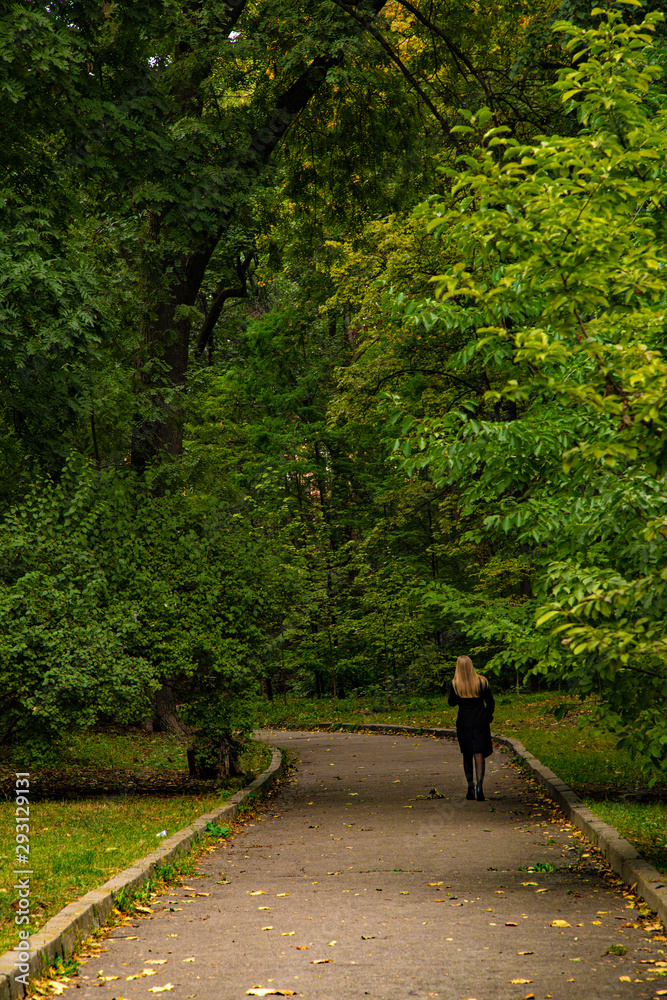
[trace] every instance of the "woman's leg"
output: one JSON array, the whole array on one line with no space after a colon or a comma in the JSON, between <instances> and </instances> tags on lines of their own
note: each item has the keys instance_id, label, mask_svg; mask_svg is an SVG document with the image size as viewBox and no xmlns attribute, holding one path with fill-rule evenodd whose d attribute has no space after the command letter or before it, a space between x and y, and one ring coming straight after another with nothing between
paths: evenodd
<instances>
[{"instance_id":1,"label":"woman's leg","mask_svg":"<svg viewBox=\"0 0 667 1000\"><path fill-rule=\"evenodd\" d=\"M476 796L478 801L484 801L485 797L483 791L483 783L485 772L485 761L483 753L476 753L474 756L477 781L476 790Z\"/></svg>"},{"instance_id":2,"label":"woman's leg","mask_svg":"<svg viewBox=\"0 0 667 1000\"><path fill-rule=\"evenodd\" d=\"M475 793L473 769L473 760L472 756L468 757L464 755L463 758L463 765L465 774L468 784L468 790L466 799L475 799Z\"/></svg>"}]
</instances>

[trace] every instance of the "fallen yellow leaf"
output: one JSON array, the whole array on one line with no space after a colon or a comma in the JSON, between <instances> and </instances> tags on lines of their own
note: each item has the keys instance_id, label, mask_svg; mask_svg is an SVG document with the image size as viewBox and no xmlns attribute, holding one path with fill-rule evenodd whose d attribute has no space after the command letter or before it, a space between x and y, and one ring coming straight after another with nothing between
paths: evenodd
<instances>
[{"instance_id":1,"label":"fallen yellow leaf","mask_svg":"<svg viewBox=\"0 0 667 1000\"><path fill-rule=\"evenodd\" d=\"M280 893L276 895L278 896L276 897L287 897L291 894L289 893Z\"/></svg>"},{"instance_id":2,"label":"fallen yellow leaf","mask_svg":"<svg viewBox=\"0 0 667 1000\"><path fill-rule=\"evenodd\" d=\"M552 927L571 927L570 923L564 920L560 919L554 919L551 924Z\"/></svg>"},{"instance_id":3,"label":"fallen yellow leaf","mask_svg":"<svg viewBox=\"0 0 667 1000\"><path fill-rule=\"evenodd\" d=\"M152 960L146 960L146 964L151 965L161 965L166 964L168 960L164 959L156 959Z\"/></svg>"},{"instance_id":4,"label":"fallen yellow leaf","mask_svg":"<svg viewBox=\"0 0 667 1000\"><path fill-rule=\"evenodd\" d=\"M246 991L246 995L255 996L267 996L271 995L286 996L292 996L297 995L295 992L287 989L269 988L254 988Z\"/></svg>"},{"instance_id":5,"label":"fallen yellow leaf","mask_svg":"<svg viewBox=\"0 0 667 1000\"><path fill-rule=\"evenodd\" d=\"M157 993L165 992L166 991L170 991L174 989L174 987L170 982L161 987L157 987L149 988L148 992Z\"/></svg>"},{"instance_id":6,"label":"fallen yellow leaf","mask_svg":"<svg viewBox=\"0 0 667 1000\"><path fill-rule=\"evenodd\" d=\"M334 960L330 959L326 958L327 959L321 959L311 960L311 964L323 964L330 963Z\"/></svg>"},{"instance_id":7,"label":"fallen yellow leaf","mask_svg":"<svg viewBox=\"0 0 667 1000\"><path fill-rule=\"evenodd\" d=\"M529 984L533 981L525 978L516 978L511 980L510 981L511 984Z\"/></svg>"},{"instance_id":8,"label":"fallen yellow leaf","mask_svg":"<svg viewBox=\"0 0 667 1000\"><path fill-rule=\"evenodd\" d=\"M151 914L154 912L151 908L142 906L140 905L135 905L134 909L139 912L144 913Z\"/></svg>"},{"instance_id":9,"label":"fallen yellow leaf","mask_svg":"<svg viewBox=\"0 0 667 1000\"><path fill-rule=\"evenodd\" d=\"M632 981L631 977L627 976L620 976L618 981L627 982L632 982Z\"/></svg>"},{"instance_id":10,"label":"fallen yellow leaf","mask_svg":"<svg viewBox=\"0 0 667 1000\"><path fill-rule=\"evenodd\" d=\"M194 962L196 960L194 956L190 957L189 957L183 960L182 961L186 963Z\"/></svg>"},{"instance_id":11,"label":"fallen yellow leaf","mask_svg":"<svg viewBox=\"0 0 667 1000\"><path fill-rule=\"evenodd\" d=\"M248 894L252 896L256 896L261 895L267 893L263 890L259 890L255 891L249 891Z\"/></svg>"},{"instance_id":12,"label":"fallen yellow leaf","mask_svg":"<svg viewBox=\"0 0 667 1000\"><path fill-rule=\"evenodd\" d=\"M261 928L262 931L269 931L273 929L273 927L272 925L268 925Z\"/></svg>"},{"instance_id":13,"label":"fallen yellow leaf","mask_svg":"<svg viewBox=\"0 0 667 1000\"><path fill-rule=\"evenodd\" d=\"M516 922L505 922L505 926L510 927L514 927L518 926Z\"/></svg>"},{"instance_id":14,"label":"fallen yellow leaf","mask_svg":"<svg viewBox=\"0 0 667 1000\"><path fill-rule=\"evenodd\" d=\"M431 882L426 884L429 886L441 886L445 883L441 882Z\"/></svg>"},{"instance_id":15,"label":"fallen yellow leaf","mask_svg":"<svg viewBox=\"0 0 667 1000\"><path fill-rule=\"evenodd\" d=\"M532 951L519 951L517 954L521 956L524 956L534 954L534 952Z\"/></svg>"},{"instance_id":16,"label":"fallen yellow leaf","mask_svg":"<svg viewBox=\"0 0 667 1000\"><path fill-rule=\"evenodd\" d=\"M281 936L294 936L295 932L281 932Z\"/></svg>"}]
</instances>

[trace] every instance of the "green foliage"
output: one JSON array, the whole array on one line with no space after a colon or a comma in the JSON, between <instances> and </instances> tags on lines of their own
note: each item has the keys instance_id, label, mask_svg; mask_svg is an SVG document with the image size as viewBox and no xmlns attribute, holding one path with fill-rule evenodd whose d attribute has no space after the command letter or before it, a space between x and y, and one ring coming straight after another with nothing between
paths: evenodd
<instances>
[{"instance_id":1,"label":"green foliage","mask_svg":"<svg viewBox=\"0 0 667 1000\"><path fill-rule=\"evenodd\" d=\"M167 683L196 731L198 759L212 767L247 727L242 698L261 682L267 693L373 691L380 706L406 691L438 691L452 657L466 651L505 685L523 685L531 672L576 690L610 692L601 717L636 744L644 726L653 759L664 759L660 684L639 685L638 669L663 677L664 559L664 217L665 129L661 47L650 45L657 13L640 25L636 4L615 5L610 15L564 3L578 27L555 24L552 2L367 4L211 1L199 6L120 2L43 8L19 1L0 14L0 102L4 134L0 218L0 482L4 519L0 532L0 660L6 736L45 758L61 730L110 718L147 716L154 689ZM205 365L190 341L196 327L213 335Z\"/></svg>"},{"instance_id":2,"label":"green foliage","mask_svg":"<svg viewBox=\"0 0 667 1000\"><path fill-rule=\"evenodd\" d=\"M612 10L593 28L577 28L562 21L554 27L567 35L574 68L562 71L556 89L583 127L575 137L548 136L528 147L494 127L488 110L469 115L463 133L480 136L478 148L445 172L452 186L449 200L434 197L422 210L431 232L444 239L459 260L436 281L439 301L420 304L408 315L428 328L434 310L444 337L453 329L465 334L464 346L450 358L451 371L471 384L483 372L488 391L464 398L445 417L407 417L398 397L394 423L404 434L401 464L408 472L428 468L440 484L457 484L466 508L484 519L476 535L507 540L531 555L531 588L539 604L537 626L550 623L552 633L537 633L526 615L504 615L506 647L491 663L532 661L534 671L563 680L583 694L598 692L597 718L618 732L623 744L661 768L667 765L667 734L661 709L667 690L665 618L664 426L667 368L663 355L667 254L664 174L667 157L667 113L661 85L661 50L652 48L651 33L662 15L649 13L641 25L627 24ZM484 611L468 627L473 635L485 637ZM445 601L462 607L466 597L444 592Z\"/></svg>"},{"instance_id":3,"label":"green foliage","mask_svg":"<svg viewBox=\"0 0 667 1000\"><path fill-rule=\"evenodd\" d=\"M217 824L207 821L205 829L205 833L210 836L214 837L218 839L223 839L227 838L230 832L230 828L221 826Z\"/></svg>"},{"instance_id":4,"label":"green foliage","mask_svg":"<svg viewBox=\"0 0 667 1000\"><path fill-rule=\"evenodd\" d=\"M152 694L165 679L171 679L184 700L203 701L216 691L227 700L221 717L247 732L250 722L236 706L235 698L247 688L252 676L250 654L263 635L263 612L267 599L260 539L253 542L233 512L215 500L199 498L181 487L156 499L131 477L73 467L55 484L45 480L2 524L2 574L0 580L0 662L3 696L3 739L17 742L39 756L68 728L93 725L97 720L133 721L150 715Z\"/></svg>"},{"instance_id":5,"label":"green foliage","mask_svg":"<svg viewBox=\"0 0 667 1000\"><path fill-rule=\"evenodd\" d=\"M182 718L195 730L192 746L197 767L201 777L218 777L224 774L234 774L241 754L253 729L254 717L249 703L232 697L228 691L211 694L207 688L198 699L191 697Z\"/></svg>"},{"instance_id":6,"label":"green foliage","mask_svg":"<svg viewBox=\"0 0 667 1000\"><path fill-rule=\"evenodd\" d=\"M78 725L91 725L103 715L125 722L148 709L151 694L157 685L150 663L132 650L137 628L133 604L114 595L99 544L97 514L104 513L104 485L99 498L101 511L95 510L97 489L91 476L71 470L56 484L45 480L2 523L0 594L0 663L3 697L3 741L14 740L27 748L37 763L63 732Z\"/></svg>"}]
</instances>

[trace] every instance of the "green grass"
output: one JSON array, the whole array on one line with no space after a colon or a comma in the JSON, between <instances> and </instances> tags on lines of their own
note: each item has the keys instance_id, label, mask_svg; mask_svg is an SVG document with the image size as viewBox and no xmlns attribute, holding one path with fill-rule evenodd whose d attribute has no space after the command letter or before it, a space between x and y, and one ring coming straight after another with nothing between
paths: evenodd
<instances>
[{"instance_id":1,"label":"green grass","mask_svg":"<svg viewBox=\"0 0 667 1000\"><path fill-rule=\"evenodd\" d=\"M156 835L165 829L168 837L201 815L221 805L231 792L223 790L208 795L159 797L151 796L114 796L63 802L39 801L30 804L31 892L31 927L32 933L65 905L106 881L164 843ZM13 947L17 940L12 905L15 901L12 855L15 830L14 804L2 801L0 810L0 954ZM123 768L132 751L129 745L137 736L111 733L81 736L82 757L77 758L77 740L72 738L67 764L86 761L86 766L109 766L110 759ZM244 770L254 776L267 766L269 757L267 747L253 742L240 760ZM174 752L169 738L162 749L155 744L153 761ZM150 737L157 745L160 737Z\"/></svg>"},{"instance_id":2,"label":"green grass","mask_svg":"<svg viewBox=\"0 0 667 1000\"><path fill-rule=\"evenodd\" d=\"M501 694L496 697L496 711L492 730L497 734L516 738L565 781L574 787L598 816L613 826L662 872L667 875L667 803L618 802L613 799L637 786L647 787L651 774L626 753L616 749L614 735L600 732L586 723L591 707L557 693L532 694ZM402 699L389 708L377 712L371 698L350 698L334 703L331 699L258 702L255 708L264 727L309 728L321 723L340 722L362 725L366 723L384 723L454 728L457 710L449 707L445 697L439 697ZM556 720L551 710L565 702L570 704L570 712L560 723Z\"/></svg>"},{"instance_id":3,"label":"green grass","mask_svg":"<svg viewBox=\"0 0 667 1000\"><path fill-rule=\"evenodd\" d=\"M152 768L160 770L187 770L186 746L175 737L168 734L149 734L138 730L129 734L125 730L101 732L78 732L64 739L61 754L62 764L96 768Z\"/></svg>"},{"instance_id":4,"label":"green grass","mask_svg":"<svg viewBox=\"0 0 667 1000\"><path fill-rule=\"evenodd\" d=\"M604 821L621 832L651 864L655 865L663 874L667 875L667 806L663 803L633 803L606 801L597 801L585 799L585 803Z\"/></svg>"}]
</instances>

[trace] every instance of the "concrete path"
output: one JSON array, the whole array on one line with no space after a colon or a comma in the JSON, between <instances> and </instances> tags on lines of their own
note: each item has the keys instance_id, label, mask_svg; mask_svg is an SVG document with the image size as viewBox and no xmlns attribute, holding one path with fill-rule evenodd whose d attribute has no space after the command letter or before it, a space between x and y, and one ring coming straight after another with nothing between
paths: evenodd
<instances>
[{"instance_id":1,"label":"concrete path","mask_svg":"<svg viewBox=\"0 0 667 1000\"><path fill-rule=\"evenodd\" d=\"M162 992L174 1000L240 1000L253 988L290 990L309 1000L403 1000L407 997L476 1000L602 1000L654 998L667 982L659 973L667 948L641 928L637 910L609 878L603 877L571 828L539 798L535 787L510 764L511 752L496 751L487 764L486 803L468 802L458 747L454 741L421 737L271 731L263 735L273 744L288 748L299 771L231 840L200 860L199 874L152 903L153 913L113 930L105 953L86 962L76 980L78 999L149 1000ZM605 953L612 944L628 949L622 956ZM553 872L526 871L536 865L555 866ZM444 798L427 798L434 786ZM583 852L583 866L570 868Z\"/></svg>"}]
</instances>

